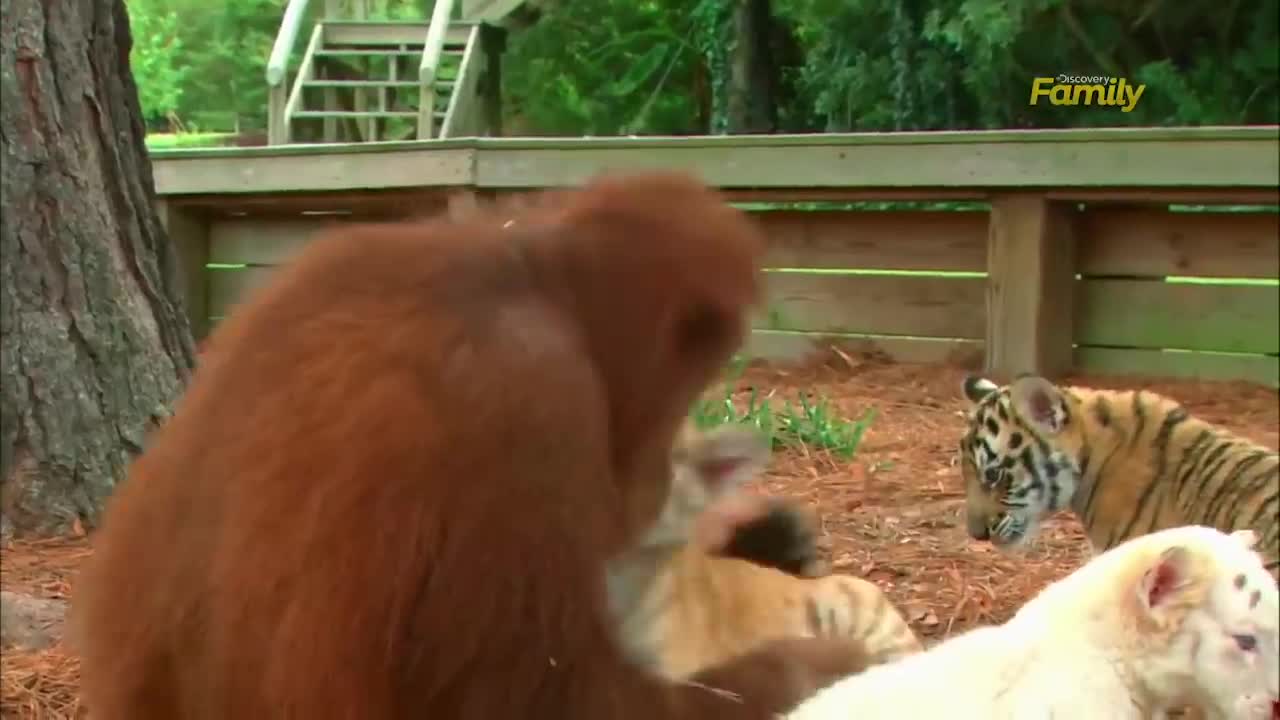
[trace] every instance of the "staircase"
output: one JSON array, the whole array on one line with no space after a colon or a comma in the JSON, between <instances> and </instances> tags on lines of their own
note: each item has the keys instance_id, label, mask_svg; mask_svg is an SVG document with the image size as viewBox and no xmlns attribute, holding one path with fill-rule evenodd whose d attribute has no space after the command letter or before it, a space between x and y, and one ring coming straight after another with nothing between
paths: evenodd
<instances>
[{"instance_id":1,"label":"staircase","mask_svg":"<svg viewBox=\"0 0 1280 720\"><path fill-rule=\"evenodd\" d=\"M291 86L286 81L286 65L307 0L289 0L267 71L270 94L269 143L273 145L295 142L356 142L440 138L480 134L476 85L483 70L484 55L480 50L480 25L451 19L453 0L437 0L430 21L385 21L324 19L315 23Z\"/></svg>"}]
</instances>

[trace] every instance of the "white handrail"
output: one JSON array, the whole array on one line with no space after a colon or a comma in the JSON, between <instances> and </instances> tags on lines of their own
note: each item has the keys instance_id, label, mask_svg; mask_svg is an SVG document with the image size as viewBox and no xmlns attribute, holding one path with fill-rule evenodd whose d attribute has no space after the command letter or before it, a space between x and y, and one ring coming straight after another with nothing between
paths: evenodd
<instances>
[{"instance_id":1,"label":"white handrail","mask_svg":"<svg viewBox=\"0 0 1280 720\"><path fill-rule=\"evenodd\" d=\"M282 18L280 28L272 48L266 70L266 78L268 85L272 87L280 85L286 78L289 55L292 50L305 13L308 5L308 0L289 0Z\"/></svg>"},{"instance_id":2,"label":"white handrail","mask_svg":"<svg viewBox=\"0 0 1280 720\"><path fill-rule=\"evenodd\" d=\"M454 0L436 0L425 38L423 51L419 66L418 78L419 92L418 126L416 135L417 139L430 139L434 134L435 90L435 79L451 19Z\"/></svg>"},{"instance_id":3,"label":"white handrail","mask_svg":"<svg viewBox=\"0 0 1280 720\"><path fill-rule=\"evenodd\" d=\"M434 82L435 76L442 53L452 14L454 0L436 0L424 42L424 48L419 67L419 84L423 85Z\"/></svg>"}]
</instances>

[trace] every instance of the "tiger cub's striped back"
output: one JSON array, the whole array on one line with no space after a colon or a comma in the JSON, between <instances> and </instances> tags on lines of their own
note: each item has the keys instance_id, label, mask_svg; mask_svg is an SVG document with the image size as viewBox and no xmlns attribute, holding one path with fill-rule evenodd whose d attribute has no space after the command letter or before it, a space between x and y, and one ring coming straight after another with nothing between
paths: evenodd
<instances>
[{"instance_id":1,"label":"tiger cub's striped back","mask_svg":"<svg viewBox=\"0 0 1280 720\"><path fill-rule=\"evenodd\" d=\"M962 390L971 404L967 429L959 445L966 492L967 525L970 536L1002 546L1018 545L1034 535L1041 521L1052 512L1070 508L1081 522L1096 553L1139 535L1179 525L1204 524L1223 530L1253 529L1270 573L1280 576L1280 454L1193 416L1173 400L1149 391L1121 391L1057 386L1038 376L1023 376L1004 387L978 377L967 377Z\"/></svg>"},{"instance_id":2,"label":"tiger cub's striped back","mask_svg":"<svg viewBox=\"0 0 1280 720\"><path fill-rule=\"evenodd\" d=\"M769 448L755 431L741 426L726 426L705 432L686 429L672 453L672 490L662 514L638 545L609 563L608 588L624 646L637 660L669 678L681 679L774 639L791 636L823 636L849 639L850 652L877 664L919 651L922 647L904 619L875 584L850 576L800 577L744 559L719 555L736 530L769 509L771 501L735 490L768 463Z\"/></svg>"}]
</instances>

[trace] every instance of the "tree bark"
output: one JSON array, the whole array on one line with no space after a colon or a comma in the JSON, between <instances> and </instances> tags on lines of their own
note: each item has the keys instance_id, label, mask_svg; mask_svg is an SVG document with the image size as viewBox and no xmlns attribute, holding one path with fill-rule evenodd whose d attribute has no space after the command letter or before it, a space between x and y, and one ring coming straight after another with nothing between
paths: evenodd
<instances>
[{"instance_id":1,"label":"tree bark","mask_svg":"<svg viewBox=\"0 0 1280 720\"><path fill-rule=\"evenodd\" d=\"M732 134L771 133L777 130L777 107L778 69L772 55L773 18L770 0L737 0L733 8L732 21L734 44L729 64L729 89L727 95L728 132Z\"/></svg>"},{"instance_id":2,"label":"tree bark","mask_svg":"<svg viewBox=\"0 0 1280 720\"><path fill-rule=\"evenodd\" d=\"M60 533L79 525L91 528L107 496L144 443L149 430L168 416L192 368L194 348L175 253L159 220L136 86L129 65L131 38L123 0L5 0L0 7L0 148L3 152L0 239L0 524L9 532Z\"/></svg>"}]
</instances>

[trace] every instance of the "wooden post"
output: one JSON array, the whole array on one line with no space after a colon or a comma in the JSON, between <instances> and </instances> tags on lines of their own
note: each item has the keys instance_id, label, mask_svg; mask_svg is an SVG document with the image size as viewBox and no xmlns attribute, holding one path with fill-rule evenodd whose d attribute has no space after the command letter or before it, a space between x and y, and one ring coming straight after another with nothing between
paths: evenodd
<instances>
[{"instance_id":1,"label":"wooden post","mask_svg":"<svg viewBox=\"0 0 1280 720\"><path fill-rule=\"evenodd\" d=\"M178 257L186 310L194 338L199 341L209 332L208 293L208 273L206 266L210 257L208 220L192 211L175 205L162 198L158 200L158 214Z\"/></svg>"},{"instance_id":2,"label":"wooden post","mask_svg":"<svg viewBox=\"0 0 1280 720\"><path fill-rule=\"evenodd\" d=\"M1052 202L1042 196L1030 194L1011 194L992 198L988 239L987 323L985 340L986 368L989 374L1008 377L1027 371L1053 378L1070 370L1073 364L1074 304L1076 241L1073 230L1075 210L1070 204Z\"/></svg>"},{"instance_id":3,"label":"wooden post","mask_svg":"<svg viewBox=\"0 0 1280 720\"><path fill-rule=\"evenodd\" d=\"M339 141L337 117L323 117L322 122L322 138L324 143L333 143ZM326 87L322 90L323 98L323 107L326 112L334 112L340 110L337 88L331 87ZM320 67L318 74L322 79L332 79L335 74L331 72L327 63L321 63L319 57L313 57L312 62L313 73L319 65Z\"/></svg>"},{"instance_id":4,"label":"wooden post","mask_svg":"<svg viewBox=\"0 0 1280 720\"><path fill-rule=\"evenodd\" d=\"M507 32L504 28L486 23L480 26L481 47L485 68L480 92L482 105L481 116L482 134L495 137L502 137L501 70L501 63L506 44Z\"/></svg>"},{"instance_id":5,"label":"wooden post","mask_svg":"<svg viewBox=\"0 0 1280 720\"><path fill-rule=\"evenodd\" d=\"M287 144L289 140L289 124L285 114L288 90L287 83L283 83L269 87L268 108L268 145L275 145Z\"/></svg>"}]
</instances>

